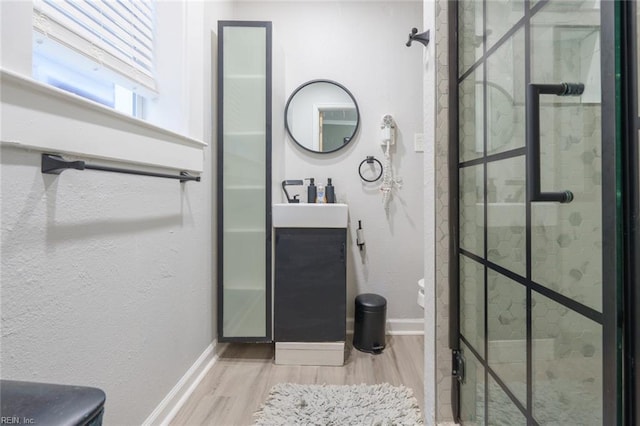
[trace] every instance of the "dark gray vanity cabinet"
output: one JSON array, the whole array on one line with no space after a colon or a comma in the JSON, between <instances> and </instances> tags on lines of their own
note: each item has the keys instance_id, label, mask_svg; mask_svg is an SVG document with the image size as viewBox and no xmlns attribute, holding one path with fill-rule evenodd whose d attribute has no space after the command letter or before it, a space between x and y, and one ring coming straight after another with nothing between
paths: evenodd
<instances>
[{"instance_id":1,"label":"dark gray vanity cabinet","mask_svg":"<svg viewBox=\"0 0 640 426\"><path fill-rule=\"evenodd\" d=\"M275 274L274 297L274 342L325 342L346 341L346 228L275 228Z\"/></svg>"}]
</instances>

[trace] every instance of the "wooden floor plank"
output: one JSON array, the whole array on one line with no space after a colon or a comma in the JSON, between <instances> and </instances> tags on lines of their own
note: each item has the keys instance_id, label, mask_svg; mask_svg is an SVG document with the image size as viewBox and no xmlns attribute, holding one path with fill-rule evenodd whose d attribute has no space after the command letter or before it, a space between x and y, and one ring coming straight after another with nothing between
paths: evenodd
<instances>
[{"instance_id":1,"label":"wooden floor plank","mask_svg":"<svg viewBox=\"0 0 640 426\"><path fill-rule=\"evenodd\" d=\"M389 383L396 386L404 385L412 389L422 410L424 401L423 371L423 355L424 341L423 336L387 336L386 348L380 355L373 355L353 349L349 341L347 345L347 359L344 366L295 366L274 364L274 344L229 344L217 361L172 421L170 425L179 426L214 425L219 426L252 425L254 419L253 414L266 399L272 386L286 382L306 384L368 384Z\"/></svg>"}]
</instances>

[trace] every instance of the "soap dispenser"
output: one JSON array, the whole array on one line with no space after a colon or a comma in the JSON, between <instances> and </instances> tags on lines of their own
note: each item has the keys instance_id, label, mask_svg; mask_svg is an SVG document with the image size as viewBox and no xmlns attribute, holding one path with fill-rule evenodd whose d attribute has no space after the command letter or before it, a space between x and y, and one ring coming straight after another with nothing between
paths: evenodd
<instances>
[{"instance_id":1,"label":"soap dispenser","mask_svg":"<svg viewBox=\"0 0 640 426\"><path fill-rule=\"evenodd\" d=\"M308 178L305 180L309 180L309 184L307 188L307 203L316 203L317 193L316 187L314 183L314 178Z\"/></svg>"},{"instance_id":2,"label":"soap dispenser","mask_svg":"<svg viewBox=\"0 0 640 426\"><path fill-rule=\"evenodd\" d=\"M317 188L317 192L316 203L322 204L326 203L326 198L325 189L323 185L318 183Z\"/></svg>"},{"instance_id":3,"label":"soap dispenser","mask_svg":"<svg viewBox=\"0 0 640 426\"><path fill-rule=\"evenodd\" d=\"M332 184L332 179L328 177L328 181L327 184L325 188L325 192L326 202L329 203L334 203L336 202L335 197L335 189L333 185Z\"/></svg>"}]
</instances>

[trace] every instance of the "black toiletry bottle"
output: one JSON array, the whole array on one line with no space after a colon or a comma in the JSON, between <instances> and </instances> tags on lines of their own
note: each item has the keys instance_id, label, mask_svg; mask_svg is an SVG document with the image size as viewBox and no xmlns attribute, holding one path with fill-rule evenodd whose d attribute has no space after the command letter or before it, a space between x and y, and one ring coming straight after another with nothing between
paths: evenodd
<instances>
[{"instance_id":1,"label":"black toiletry bottle","mask_svg":"<svg viewBox=\"0 0 640 426\"><path fill-rule=\"evenodd\" d=\"M307 203L316 203L317 194L317 190L315 185L314 182L314 178L307 178L308 181L309 179L309 184L307 188Z\"/></svg>"},{"instance_id":2,"label":"black toiletry bottle","mask_svg":"<svg viewBox=\"0 0 640 426\"><path fill-rule=\"evenodd\" d=\"M334 203L336 202L335 197L335 190L333 185L332 184L332 179L328 177L328 181L326 186L325 189L326 202L329 203Z\"/></svg>"}]
</instances>

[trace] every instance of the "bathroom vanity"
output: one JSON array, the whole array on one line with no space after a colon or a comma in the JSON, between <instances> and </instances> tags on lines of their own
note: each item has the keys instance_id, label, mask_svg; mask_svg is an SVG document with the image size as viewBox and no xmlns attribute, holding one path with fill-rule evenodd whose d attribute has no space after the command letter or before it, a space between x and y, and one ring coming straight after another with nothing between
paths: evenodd
<instances>
[{"instance_id":1,"label":"bathroom vanity","mask_svg":"<svg viewBox=\"0 0 640 426\"><path fill-rule=\"evenodd\" d=\"M342 365L344 361L344 351L346 336L346 248L347 206L343 204L275 204L273 210L273 222L275 230L274 339L276 346L276 364L317 365Z\"/></svg>"}]
</instances>

